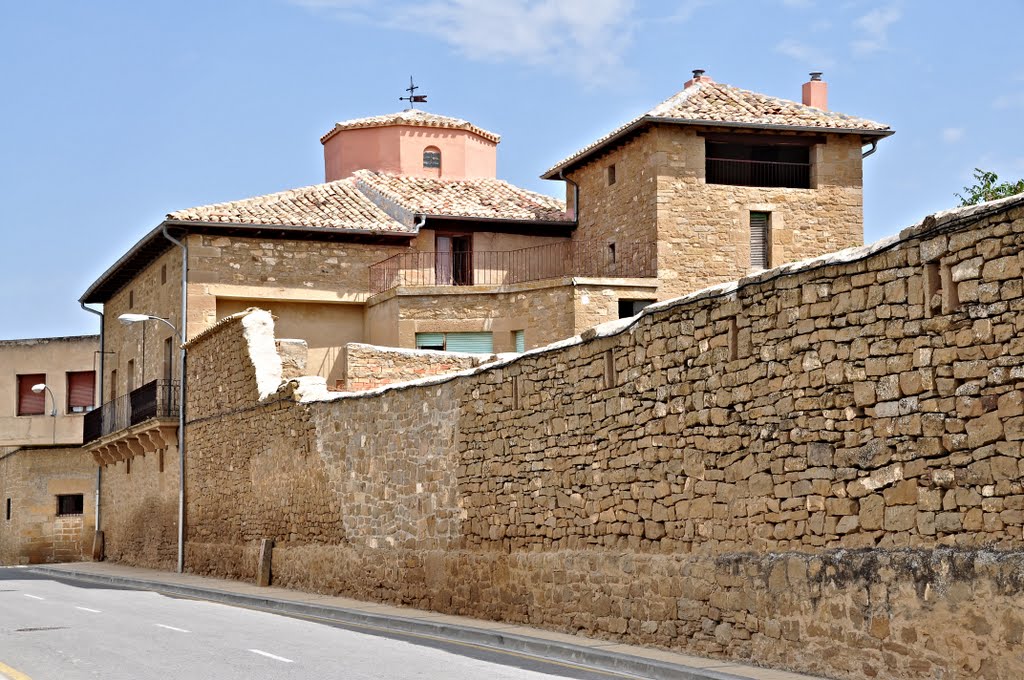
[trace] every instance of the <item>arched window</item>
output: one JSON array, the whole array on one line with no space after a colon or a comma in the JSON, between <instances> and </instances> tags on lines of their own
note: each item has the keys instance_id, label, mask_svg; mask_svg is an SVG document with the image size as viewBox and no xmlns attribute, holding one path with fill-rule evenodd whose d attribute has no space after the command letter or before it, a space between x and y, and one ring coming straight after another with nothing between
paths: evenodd
<instances>
[{"instance_id":1,"label":"arched window","mask_svg":"<svg viewBox=\"0 0 1024 680\"><path fill-rule=\"evenodd\" d=\"M423 167L426 168L440 169L441 165L441 152L437 147L431 146L424 149L423 156Z\"/></svg>"}]
</instances>

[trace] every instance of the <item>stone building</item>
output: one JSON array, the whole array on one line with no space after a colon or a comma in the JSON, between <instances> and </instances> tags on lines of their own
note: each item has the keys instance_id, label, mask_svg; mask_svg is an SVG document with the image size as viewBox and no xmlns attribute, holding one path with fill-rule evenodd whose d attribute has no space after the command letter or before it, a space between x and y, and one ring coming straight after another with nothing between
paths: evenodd
<instances>
[{"instance_id":1,"label":"stone building","mask_svg":"<svg viewBox=\"0 0 1024 680\"><path fill-rule=\"evenodd\" d=\"M40 563L83 559L91 553L96 502L94 492L97 468L91 456L81 449L84 416L97 405L95 363L99 344L97 335L0 341L0 514L0 564Z\"/></svg>"},{"instance_id":2,"label":"stone building","mask_svg":"<svg viewBox=\"0 0 1024 680\"><path fill-rule=\"evenodd\" d=\"M137 453L154 454L157 467L175 453L177 356L179 346L226 317L254 306L273 312L278 336L305 343L305 372L323 377L334 388L372 385L365 351L357 350L359 376L349 376L346 346L359 343L402 348L485 354L522 351L568 338L604 321L634 315L647 304L763 268L861 243L861 147L891 133L885 125L825 110L825 83L816 78L804 86L803 104L718 84L698 72L680 93L551 169L543 176L567 181L568 203L496 179L498 135L463 120L416 110L340 122L324 135L325 183L272 194L172 212L94 282L80 302L103 304L103 408L87 422L85 441L101 464L130 463ZM124 313L163 320L123 325L117 321ZM125 399L152 404L152 409L118 408Z\"/></svg>"}]
</instances>

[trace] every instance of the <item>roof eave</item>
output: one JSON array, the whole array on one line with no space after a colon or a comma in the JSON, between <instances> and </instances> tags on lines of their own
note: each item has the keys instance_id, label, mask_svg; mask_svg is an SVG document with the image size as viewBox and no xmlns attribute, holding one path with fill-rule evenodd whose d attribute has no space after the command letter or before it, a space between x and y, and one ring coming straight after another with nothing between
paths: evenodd
<instances>
[{"instance_id":1,"label":"roof eave","mask_svg":"<svg viewBox=\"0 0 1024 680\"><path fill-rule=\"evenodd\" d=\"M416 235L410 231L392 231L361 229L346 229L327 227L296 226L288 225L198 221L174 219L167 219L145 235L91 284L78 301L88 304L103 304L110 298L99 293L117 274L123 268L134 259L147 247L163 238L162 229L166 227L181 230L178 234L187 234L191 231L213 232L238 230L251 231L269 230L278 232L283 235L306 236L329 236L333 239L342 238L346 236L380 238L387 240L409 240ZM165 248L156 250L154 258L172 246L168 240Z\"/></svg>"},{"instance_id":2,"label":"roof eave","mask_svg":"<svg viewBox=\"0 0 1024 680\"><path fill-rule=\"evenodd\" d=\"M761 123L750 123L730 121L712 121L700 119L685 119L665 117L644 116L613 135L598 145L557 165L541 175L541 179L559 179L559 173L584 162L590 157L640 128L651 124L694 125L708 127L727 127L751 129L804 132L813 132L821 134L855 134L867 137L883 138L892 135L895 131L890 129L876 130L849 128L830 128L818 126L801 126Z\"/></svg>"},{"instance_id":3,"label":"roof eave","mask_svg":"<svg viewBox=\"0 0 1024 680\"><path fill-rule=\"evenodd\" d=\"M470 221L489 223L509 223L521 226L576 226L577 222L573 219L557 220L523 219L512 218L490 217L461 216L441 214L422 213L416 214L429 220Z\"/></svg>"}]
</instances>

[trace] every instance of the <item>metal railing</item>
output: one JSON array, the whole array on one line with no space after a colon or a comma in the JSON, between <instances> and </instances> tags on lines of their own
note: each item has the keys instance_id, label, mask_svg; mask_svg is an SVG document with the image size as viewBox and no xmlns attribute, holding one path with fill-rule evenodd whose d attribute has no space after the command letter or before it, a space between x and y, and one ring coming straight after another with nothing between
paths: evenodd
<instances>
[{"instance_id":1,"label":"metal railing","mask_svg":"<svg viewBox=\"0 0 1024 680\"><path fill-rule=\"evenodd\" d=\"M810 164L786 162L706 158L706 183L717 184L762 187L810 188Z\"/></svg>"},{"instance_id":2,"label":"metal railing","mask_svg":"<svg viewBox=\"0 0 1024 680\"><path fill-rule=\"evenodd\" d=\"M400 287L490 285L496 286L536 281L563 276L619 278L652 278L657 275L656 266L657 248L655 243L622 243L567 241L509 251L444 252L438 251L414 251L396 255L370 266L370 290L374 294Z\"/></svg>"},{"instance_id":3,"label":"metal railing","mask_svg":"<svg viewBox=\"0 0 1024 680\"><path fill-rule=\"evenodd\" d=\"M178 413L178 380L156 380L148 383L91 411L85 415L83 427L83 443L88 443L102 437L155 417L176 417Z\"/></svg>"}]
</instances>

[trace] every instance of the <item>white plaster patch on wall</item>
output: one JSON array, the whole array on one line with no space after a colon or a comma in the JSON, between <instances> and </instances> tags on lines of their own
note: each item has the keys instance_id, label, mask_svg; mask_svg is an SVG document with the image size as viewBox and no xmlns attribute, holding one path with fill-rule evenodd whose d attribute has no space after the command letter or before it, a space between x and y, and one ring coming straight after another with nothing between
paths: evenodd
<instances>
[{"instance_id":1,"label":"white plaster patch on wall","mask_svg":"<svg viewBox=\"0 0 1024 680\"><path fill-rule=\"evenodd\" d=\"M265 310L254 309L245 315L241 321L249 351L249 355L253 365L259 394L261 400L277 392L282 379L282 363L275 344L273 317Z\"/></svg>"}]
</instances>

